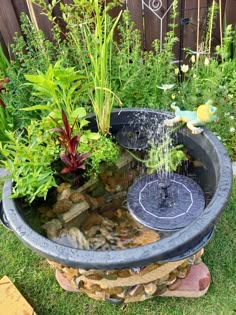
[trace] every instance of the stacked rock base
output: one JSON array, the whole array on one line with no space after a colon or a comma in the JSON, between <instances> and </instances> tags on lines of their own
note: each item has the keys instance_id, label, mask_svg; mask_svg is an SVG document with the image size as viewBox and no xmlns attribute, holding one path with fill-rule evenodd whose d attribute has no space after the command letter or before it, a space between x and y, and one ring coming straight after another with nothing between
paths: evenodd
<instances>
[{"instance_id":1,"label":"stacked rock base","mask_svg":"<svg viewBox=\"0 0 236 315\"><path fill-rule=\"evenodd\" d=\"M67 291L76 292L81 292L85 293L90 297L97 300L104 300L116 304L142 301L157 296L168 296L199 297L206 293L210 283L210 275L208 269L201 261L201 257L203 253L203 249L189 258L173 262L163 263L154 263L147 266L128 269L116 270L86 270L67 267L51 261L49 262L56 270L56 278L61 287Z\"/></svg>"}]
</instances>

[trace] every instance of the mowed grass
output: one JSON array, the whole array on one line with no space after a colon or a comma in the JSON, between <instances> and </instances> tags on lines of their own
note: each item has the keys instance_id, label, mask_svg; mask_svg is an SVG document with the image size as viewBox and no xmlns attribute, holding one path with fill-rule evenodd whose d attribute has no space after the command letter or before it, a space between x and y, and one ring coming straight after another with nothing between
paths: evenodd
<instances>
[{"instance_id":1,"label":"mowed grass","mask_svg":"<svg viewBox=\"0 0 236 315\"><path fill-rule=\"evenodd\" d=\"M115 315L119 314L130 315L222 315L236 315L236 202L236 180L234 186L233 193L227 208L217 224L215 234L213 238L205 248L204 262L207 264L211 272L212 280L210 288L206 296L196 299L172 298L164 298L158 297L142 302L118 306L109 304L107 302L95 301L82 294L65 292L59 286L54 277L54 270L50 268L45 259L42 258L23 246L13 233L0 226L0 277L7 275L14 283L24 296L34 308L38 315ZM0 315L9 315L7 314L2 314L0 309Z\"/></svg>"}]
</instances>

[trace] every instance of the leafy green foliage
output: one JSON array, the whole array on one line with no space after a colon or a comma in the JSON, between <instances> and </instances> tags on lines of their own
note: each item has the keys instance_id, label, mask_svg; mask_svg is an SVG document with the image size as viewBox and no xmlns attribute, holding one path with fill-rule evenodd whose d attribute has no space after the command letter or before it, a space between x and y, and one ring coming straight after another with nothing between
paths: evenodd
<instances>
[{"instance_id":1,"label":"leafy green foliage","mask_svg":"<svg viewBox=\"0 0 236 315\"><path fill-rule=\"evenodd\" d=\"M183 73L183 81L178 85L177 90L174 94L175 100L182 108L187 109L194 109L198 106L205 103L209 99L213 99L216 103L216 94L219 89L221 78L221 71L216 60L211 60L203 55L199 57L197 62L194 61L188 68L185 68L189 70L186 71L183 67L188 65L183 65L182 68L185 72L182 71ZM192 60L194 60L195 56L194 57Z\"/></svg>"},{"instance_id":2,"label":"leafy green foliage","mask_svg":"<svg viewBox=\"0 0 236 315\"><path fill-rule=\"evenodd\" d=\"M73 115L80 96L83 91L88 90L89 86L87 85L81 86L81 80L85 78L77 71L76 71L74 67L66 68L61 65L61 62L56 62L54 66L50 64L46 72L46 73L39 72L38 74L34 75L26 74L25 77L30 83L27 83L32 86L35 91L32 94L40 98L48 104L36 105L32 107L28 107L23 110L43 110L54 111L55 109L60 110L62 109L66 111L69 116Z\"/></svg>"},{"instance_id":3,"label":"leafy green foliage","mask_svg":"<svg viewBox=\"0 0 236 315\"><path fill-rule=\"evenodd\" d=\"M153 43L153 50L144 52L141 46L141 35L139 31L135 29L134 23L132 22L128 11L124 11L120 22L118 26L119 34L121 38L119 44L116 45L112 60L112 70L111 74L112 78L112 88L126 107L139 107L166 108L167 101L170 101L172 90L167 91L159 87L165 84L176 84L176 77L174 73L174 66L172 62L174 58L173 53L173 47L177 39L174 33L175 24L171 24L171 30L167 33L164 44L164 47L160 47L160 43L157 39ZM174 8L172 19L174 21L176 12Z\"/></svg>"},{"instance_id":4,"label":"leafy green foliage","mask_svg":"<svg viewBox=\"0 0 236 315\"><path fill-rule=\"evenodd\" d=\"M171 140L170 138L166 138L163 143L159 145L152 143L150 148L148 152L147 153L147 157L145 160L141 159L130 151L128 151L137 161L142 162L146 167L149 175L150 174L163 170L166 172L174 172L176 171L178 166L183 162L181 161L187 160L187 158L184 152L182 151L183 145L178 145L174 147L171 147Z\"/></svg>"},{"instance_id":5,"label":"leafy green foliage","mask_svg":"<svg viewBox=\"0 0 236 315\"><path fill-rule=\"evenodd\" d=\"M46 39L44 33L35 29L33 25L25 14L21 14L21 22L22 36L16 34L14 38L14 42L11 46L11 50L14 57L12 57L7 69L7 75L10 79L7 90L3 95L3 99L7 107L9 114L12 118L14 129L26 127L32 119L37 119L41 117L37 111L26 112L18 111L23 107L36 105L38 100L31 94L32 90L29 86L23 85L26 81L24 75L34 73L36 69L40 71L45 71L49 65L59 53L59 48L53 45L50 41Z\"/></svg>"},{"instance_id":6,"label":"leafy green foliage","mask_svg":"<svg viewBox=\"0 0 236 315\"><path fill-rule=\"evenodd\" d=\"M233 57L232 52L232 46L235 38L235 34L230 25L225 28L225 36L223 39L223 45L216 47L216 55L210 58L204 54L195 55L190 53L189 58L190 60L189 65L184 65L181 67L183 80L176 88L174 93L174 97L181 109L195 110L199 105L204 104L207 99L213 99L218 112L219 120L216 124L211 124L210 128L221 140L226 147L233 161L236 157L236 137L235 139L236 125L235 108L236 104L235 100L236 90L236 61Z\"/></svg>"},{"instance_id":7,"label":"leafy green foliage","mask_svg":"<svg viewBox=\"0 0 236 315\"><path fill-rule=\"evenodd\" d=\"M1 43L0 46L0 80L2 76L3 77L6 77L7 75L7 69L9 65L9 62L4 52Z\"/></svg>"},{"instance_id":8,"label":"leafy green foliage","mask_svg":"<svg viewBox=\"0 0 236 315\"><path fill-rule=\"evenodd\" d=\"M232 27L232 25L229 25L225 26L225 29L223 41L223 45L221 47L220 45L216 46L216 52L220 57L222 60L223 61L227 61L231 59L232 58L230 57L234 57L234 46L236 43L234 43L235 37L235 33ZM233 52L233 56L232 55L232 50Z\"/></svg>"},{"instance_id":9,"label":"leafy green foliage","mask_svg":"<svg viewBox=\"0 0 236 315\"><path fill-rule=\"evenodd\" d=\"M58 157L58 147L52 138L50 133L40 129L40 122L32 121L31 125L29 125L26 131L26 135L21 134L17 134L17 132L6 132L9 139L5 144L0 143L0 152L4 158L1 162L2 166L9 171L11 177L15 184L14 183L12 198L21 197L25 197L30 204L36 197L42 197L46 198L49 188L57 186L54 177L54 172L51 167L51 163Z\"/></svg>"},{"instance_id":10,"label":"leafy green foliage","mask_svg":"<svg viewBox=\"0 0 236 315\"><path fill-rule=\"evenodd\" d=\"M80 23L80 27L78 31L74 24L74 20L71 24L71 10L69 13L64 10L64 19L67 23L67 26L70 31L69 35L73 44L76 48L79 54L88 77L90 78L93 83L93 89L90 94L90 98L97 121L99 132L103 134L109 133L110 123L110 114L115 100L121 104L119 99L111 89L111 80L110 76L112 61L113 39L114 30L118 23L121 13L114 19L109 18L108 13L110 6L102 6L99 0L91 0L87 7L92 8L92 13L90 12L89 17L83 16L83 23ZM77 11L81 5L78 1L74 1L73 8ZM79 20L81 20L81 13L75 17ZM84 49L88 52L84 56Z\"/></svg>"},{"instance_id":11,"label":"leafy green foliage","mask_svg":"<svg viewBox=\"0 0 236 315\"><path fill-rule=\"evenodd\" d=\"M91 137L87 137L87 140L80 144L79 150L83 152L88 152L90 155L86 161L86 165L87 169L86 174L89 177L97 177L103 170L103 166L113 166L119 158L120 151L117 145L113 142L111 138L102 135L97 139L91 139Z\"/></svg>"}]
</instances>

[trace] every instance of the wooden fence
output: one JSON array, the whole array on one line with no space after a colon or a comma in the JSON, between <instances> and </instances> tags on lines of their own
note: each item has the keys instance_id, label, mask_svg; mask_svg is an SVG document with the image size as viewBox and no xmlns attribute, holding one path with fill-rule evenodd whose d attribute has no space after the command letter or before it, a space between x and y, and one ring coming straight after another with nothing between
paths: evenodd
<instances>
[{"instance_id":1,"label":"wooden fence","mask_svg":"<svg viewBox=\"0 0 236 315\"><path fill-rule=\"evenodd\" d=\"M162 40L168 28L170 21L171 6L174 1L166 0L121 0L122 6L113 10L112 15L116 15L119 10L128 8L131 14L132 19L135 23L136 27L141 31L143 48L147 50L151 49L152 41L157 38ZM179 60L183 58L183 48L186 47L196 51L197 36L200 42L202 40L206 29L208 11L214 0L179 0L178 5L177 30L176 30L179 41L174 48L176 57ZM13 37L15 32L21 33L20 26L20 13L24 11L30 16L28 6L32 2L28 0L0 0L0 41L6 53L9 45L13 41ZM220 30L223 24L225 18L227 23L235 25L236 21L236 0L219 0L214 2L218 4L218 12L214 24L214 28L212 42L213 46L220 44ZM50 31L51 25L45 16L41 14L39 7L34 5L35 15L39 28L43 30L49 39L51 36ZM73 0L60 0L65 4L69 4ZM59 10L55 10L55 15L60 14ZM51 0L45 0L48 4ZM201 26L197 27L198 23Z\"/></svg>"}]
</instances>

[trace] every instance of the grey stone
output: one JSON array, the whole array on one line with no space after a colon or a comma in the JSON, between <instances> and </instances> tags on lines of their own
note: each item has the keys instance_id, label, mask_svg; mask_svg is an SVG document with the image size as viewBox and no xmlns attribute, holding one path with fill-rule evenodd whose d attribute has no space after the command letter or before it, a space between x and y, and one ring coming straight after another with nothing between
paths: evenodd
<instances>
[{"instance_id":1,"label":"grey stone","mask_svg":"<svg viewBox=\"0 0 236 315\"><path fill-rule=\"evenodd\" d=\"M66 223L67 223L72 220L78 216L79 216L85 211L89 209L89 205L86 201L82 201L82 202L74 204L73 204L69 210L61 215L61 219Z\"/></svg>"}]
</instances>

